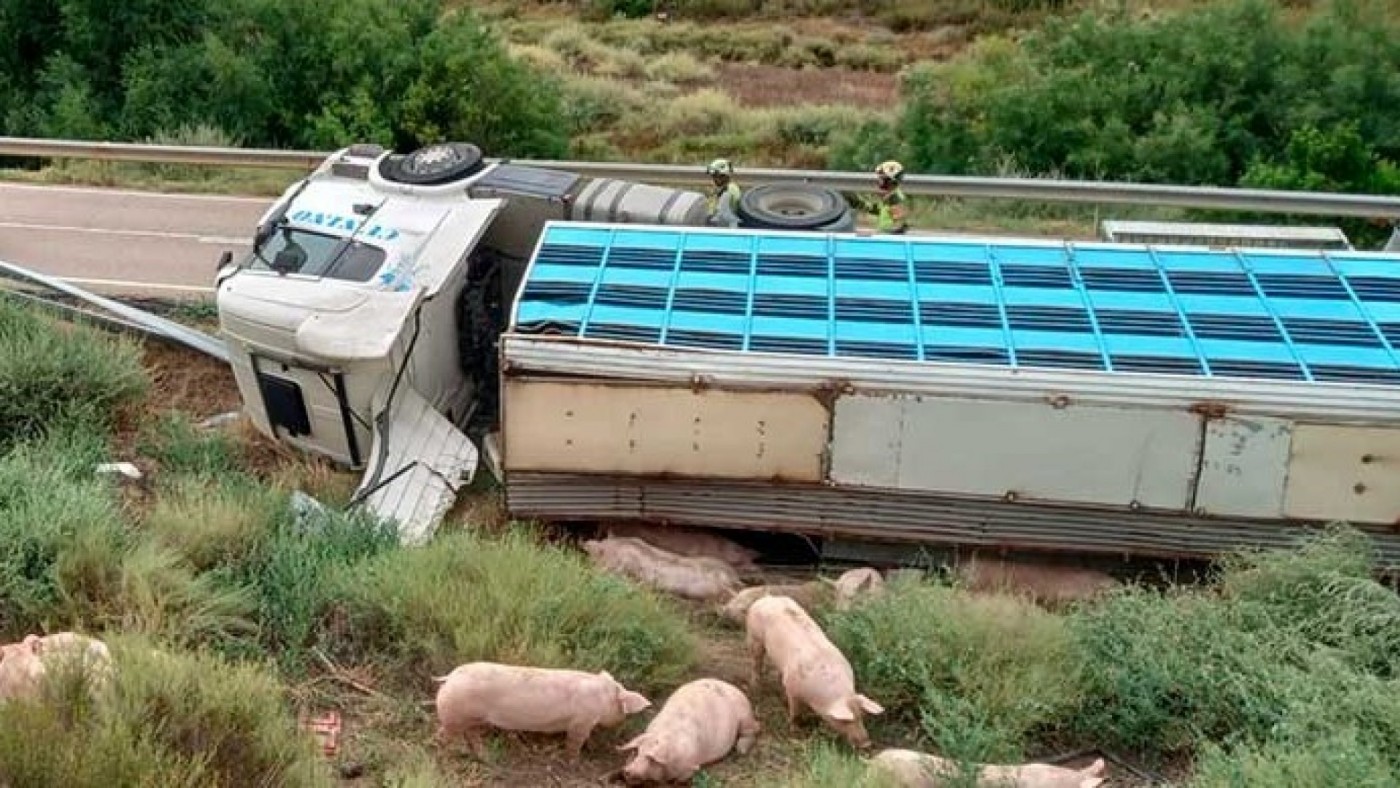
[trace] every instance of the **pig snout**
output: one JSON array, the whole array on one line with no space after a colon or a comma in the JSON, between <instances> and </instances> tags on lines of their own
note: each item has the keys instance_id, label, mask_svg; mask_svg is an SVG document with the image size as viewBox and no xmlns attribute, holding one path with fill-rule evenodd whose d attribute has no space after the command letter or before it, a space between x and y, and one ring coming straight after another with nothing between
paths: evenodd
<instances>
[{"instance_id":1,"label":"pig snout","mask_svg":"<svg viewBox=\"0 0 1400 788\"><path fill-rule=\"evenodd\" d=\"M820 716L854 747L864 750L870 747L871 739L863 723L864 715L881 715L884 710L881 705L863 695L857 694L843 702L839 702Z\"/></svg>"}]
</instances>

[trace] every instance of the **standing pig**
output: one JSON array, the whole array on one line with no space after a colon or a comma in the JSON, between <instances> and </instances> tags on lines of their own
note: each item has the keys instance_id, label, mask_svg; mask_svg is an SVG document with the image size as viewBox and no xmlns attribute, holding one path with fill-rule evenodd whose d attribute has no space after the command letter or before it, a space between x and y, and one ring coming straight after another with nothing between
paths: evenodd
<instances>
[{"instance_id":1,"label":"standing pig","mask_svg":"<svg viewBox=\"0 0 1400 788\"><path fill-rule=\"evenodd\" d=\"M747 643L751 658L751 684L755 692L761 679L765 656L772 660L780 675L787 701L789 721L796 722L800 703L806 705L854 746L862 749L869 746L870 740L862 721L864 714L881 714L885 710L878 703L855 692L853 670L848 660L825 635L815 621L790 597L766 596L757 600L750 606L747 616Z\"/></svg>"},{"instance_id":2,"label":"standing pig","mask_svg":"<svg viewBox=\"0 0 1400 788\"><path fill-rule=\"evenodd\" d=\"M884 592L884 580L876 569L865 567L846 571L834 582L822 577L822 581L834 587L835 595L835 606L837 610L849 610L857 597L863 593L874 597Z\"/></svg>"},{"instance_id":3,"label":"standing pig","mask_svg":"<svg viewBox=\"0 0 1400 788\"><path fill-rule=\"evenodd\" d=\"M1104 782L1105 762L1098 758L1092 765L1078 770L1044 764L1027 764L1014 766L986 765L978 767L977 788L1095 788ZM870 768L892 779L902 788L940 788L953 783L960 773L958 765L950 760L910 750L898 749L887 749L882 751L869 762Z\"/></svg>"},{"instance_id":4,"label":"standing pig","mask_svg":"<svg viewBox=\"0 0 1400 788\"><path fill-rule=\"evenodd\" d=\"M437 738L444 740L456 735L464 736L478 758L484 755L483 731L488 727L517 731L544 733L566 732L569 756L576 761L595 727L614 728L628 716L642 711L651 705L646 697L627 689L606 672L594 674L581 671L514 666L485 662L475 662L459 666L446 676L433 678L441 684L436 697L436 708L439 721Z\"/></svg>"},{"instance_id":5,"label":"standing pig","mask_svg":"<svg viewBox=\"0 0 1400 788\"><path fill-rule=\"evenodd\" d=\"M728 682L706 678L685 684L673 693L643 733L619 748L623 752L635 750L635 755L622 771L627 783L687 781L703 766L724 759L733 748L743 755L751 749L760 727L750 702L742 691Z\"/></svg>"},{"instance_id":6,"label":"standing pig","mask_svg":"<svg viewBox=\"0 0 1400 788\"><path fill-rule=\"evenodd\" d=\"M741 572L756 571L755 561L759 553L716 534L694 529L650 526L632 523L617 523L608 525L606 529L609 536L638 538L652 545L682 556L714 558L725 562Z\"/></svg>"},{"instance_id":7,"label":"standing pig","mask_svg":"<svg viewBox=\"0 0 1400 788\"><path fill-rule=\"evenodd\" d=\"M639 539L610 537L604 540L585 541L581 546L594 562L605 569L631 578L659 590L689 599L706 600L727 595L741 584L733 567L716 558L678 556Z\"/></svg>"}]
</instances>

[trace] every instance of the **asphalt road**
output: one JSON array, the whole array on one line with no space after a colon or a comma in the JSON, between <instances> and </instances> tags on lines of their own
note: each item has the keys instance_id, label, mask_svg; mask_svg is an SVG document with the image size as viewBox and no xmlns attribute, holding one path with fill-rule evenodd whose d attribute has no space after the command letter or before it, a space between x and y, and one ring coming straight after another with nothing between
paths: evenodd
<instances>
[{"instance_id":1,"label":"asphalt road","mask_svg":"<svg viewBox=\"0 0 1400 788\"><path fill-rule=\"evenodd\" d=\"M180 296L212 293L212 280L220 254L226 249L239 256L249 248L253 228L273 198L255 198L165 194L99 188L0 184L0 260L63 278L92 291L112 295Z\"/></svg>"}]
</instances>

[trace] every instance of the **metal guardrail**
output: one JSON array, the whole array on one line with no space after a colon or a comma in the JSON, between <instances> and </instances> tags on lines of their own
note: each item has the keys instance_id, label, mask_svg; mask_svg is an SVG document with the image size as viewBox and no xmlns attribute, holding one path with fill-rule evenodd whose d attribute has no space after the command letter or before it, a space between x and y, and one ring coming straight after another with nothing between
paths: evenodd
<instances>
[{"instance_id":1,"label":"metal guardrail","mask_svg":"<svg viewBox=\"0 0 1400 788\"><path fill-rule=\"evenodd\" d=\"M1240 211L1338 216L1400 218L1400 197L1388 196L1089 181L910 174L904 179L903 190L911 195L1103 204L1129 204ZM0 156L13 156L311 170L333 152L196 147L0 137ZM609 177L679 185L702 185L710 182L702 167L632 163L489 159L529 165L564 169L593 177ZM740 177L746 183L802 183L819 185L842 191L867 191L873 188L873 177L870 173L755 168L743 168Z\"/></svg>"}]
</instances>

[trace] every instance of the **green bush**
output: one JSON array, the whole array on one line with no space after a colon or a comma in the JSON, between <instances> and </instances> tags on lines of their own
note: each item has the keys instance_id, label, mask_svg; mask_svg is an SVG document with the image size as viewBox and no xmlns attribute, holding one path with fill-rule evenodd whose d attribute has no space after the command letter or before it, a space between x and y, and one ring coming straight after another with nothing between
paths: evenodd
<instances>
[{"instance_id":1,"label":"green bush","mask_svg":"<svg viewBox=\"0 0 1400 788\"><path fill-rule=\"evenodd\" d=\"M107 639L116 668L111 694L74 712L55 704L12 702L0 717L0 782L10 785L63 788L106 785L211 786L268 785L295 786L330 785L329 777L308 736L299 732L276 677L257 666L228 663L208 654L154 650L152 641L141 638L120 637Z\"/></svg>"},{"instance_id":2,"label":"green bush","mask_svg":"<svg viewBox=\"0 0 1400 788\"><path fill-rule=\"evenodd\" d=\"M889 592L849 611L829 614L825 623L832 638L850 660L859 679L859 689L886 707L885 722L918 722L937 751L950 757L989 760L1019 758L1032 733L1056 725L1073 714L1082 694L1073 641L1062 620L1022 601L1004 597L980 597L931 583L902 579L889 584Z\"/></svg>"},{"instance_id":3,"label":"green bush","mask_svg":"<svg viewBox=\"0 0 1400 788\"><path fill-rule=\"evenodd\" d=\"M104 428L112 424L117 411L145 394L150 383L140 364L140 344L131 339L112 337L83 326L62 326L33 310L0 295L0 451L18 441L31 438L50 425L71 420Z\"/></svg>"},{"instance_id":4,"label":"green bush","mask_svg":"<svg viewBox=\"0 0 1400 788\"><path fill-rule=\"evenodd\" d=\"M127 542L114 489L93 474L93 465L103 460L102 441L89 431L51 435L47 440L21 445L0 456L0 634L15 639L50 624L67 624L82 616L88 600L108 595L119 577L122 555Z\"/></svg>"},{"instance_id":5,"label":"green bush","mask_svg":"<svg viewBox=\"0 0 1400 788\"><path fill-rule=\"evenodd\" d=\"M402 679L418 687L431 676L445 674L458 664L479 660L585 670L605 670L642 692L671 684L689 669L695 646L682 617L651 594L615 576L594 570L575 552L540 543L517 530L497 540L468 533L445 534L424 547L386 553L339 571L335 580L338 611L328 636L335 651L350 660L388 660Z\"/></svg>"},{"instance_id":6,"label":"green bush","mask_svg":"<svg viewBox=\"0 0 1400 788\"><path fill-rule=\"evenodd\" d=\"M1097 10L1048 21L1019 45L995 39L979 44L951 63L917 67L906 81L901 129L913 171L987 172L1007 156L1032 173L1060 171L1071 177L1235 185L1248 174L1252 182L1357 190L1394 189L1399 183L1374 177L1400 158L1400 84L1370 76L1400 70L1400 29L1378 3L1355 2L1322 3L1299 23L1267 0L1226 0L1159 16Z\"/></svg>"}]
</instances>

